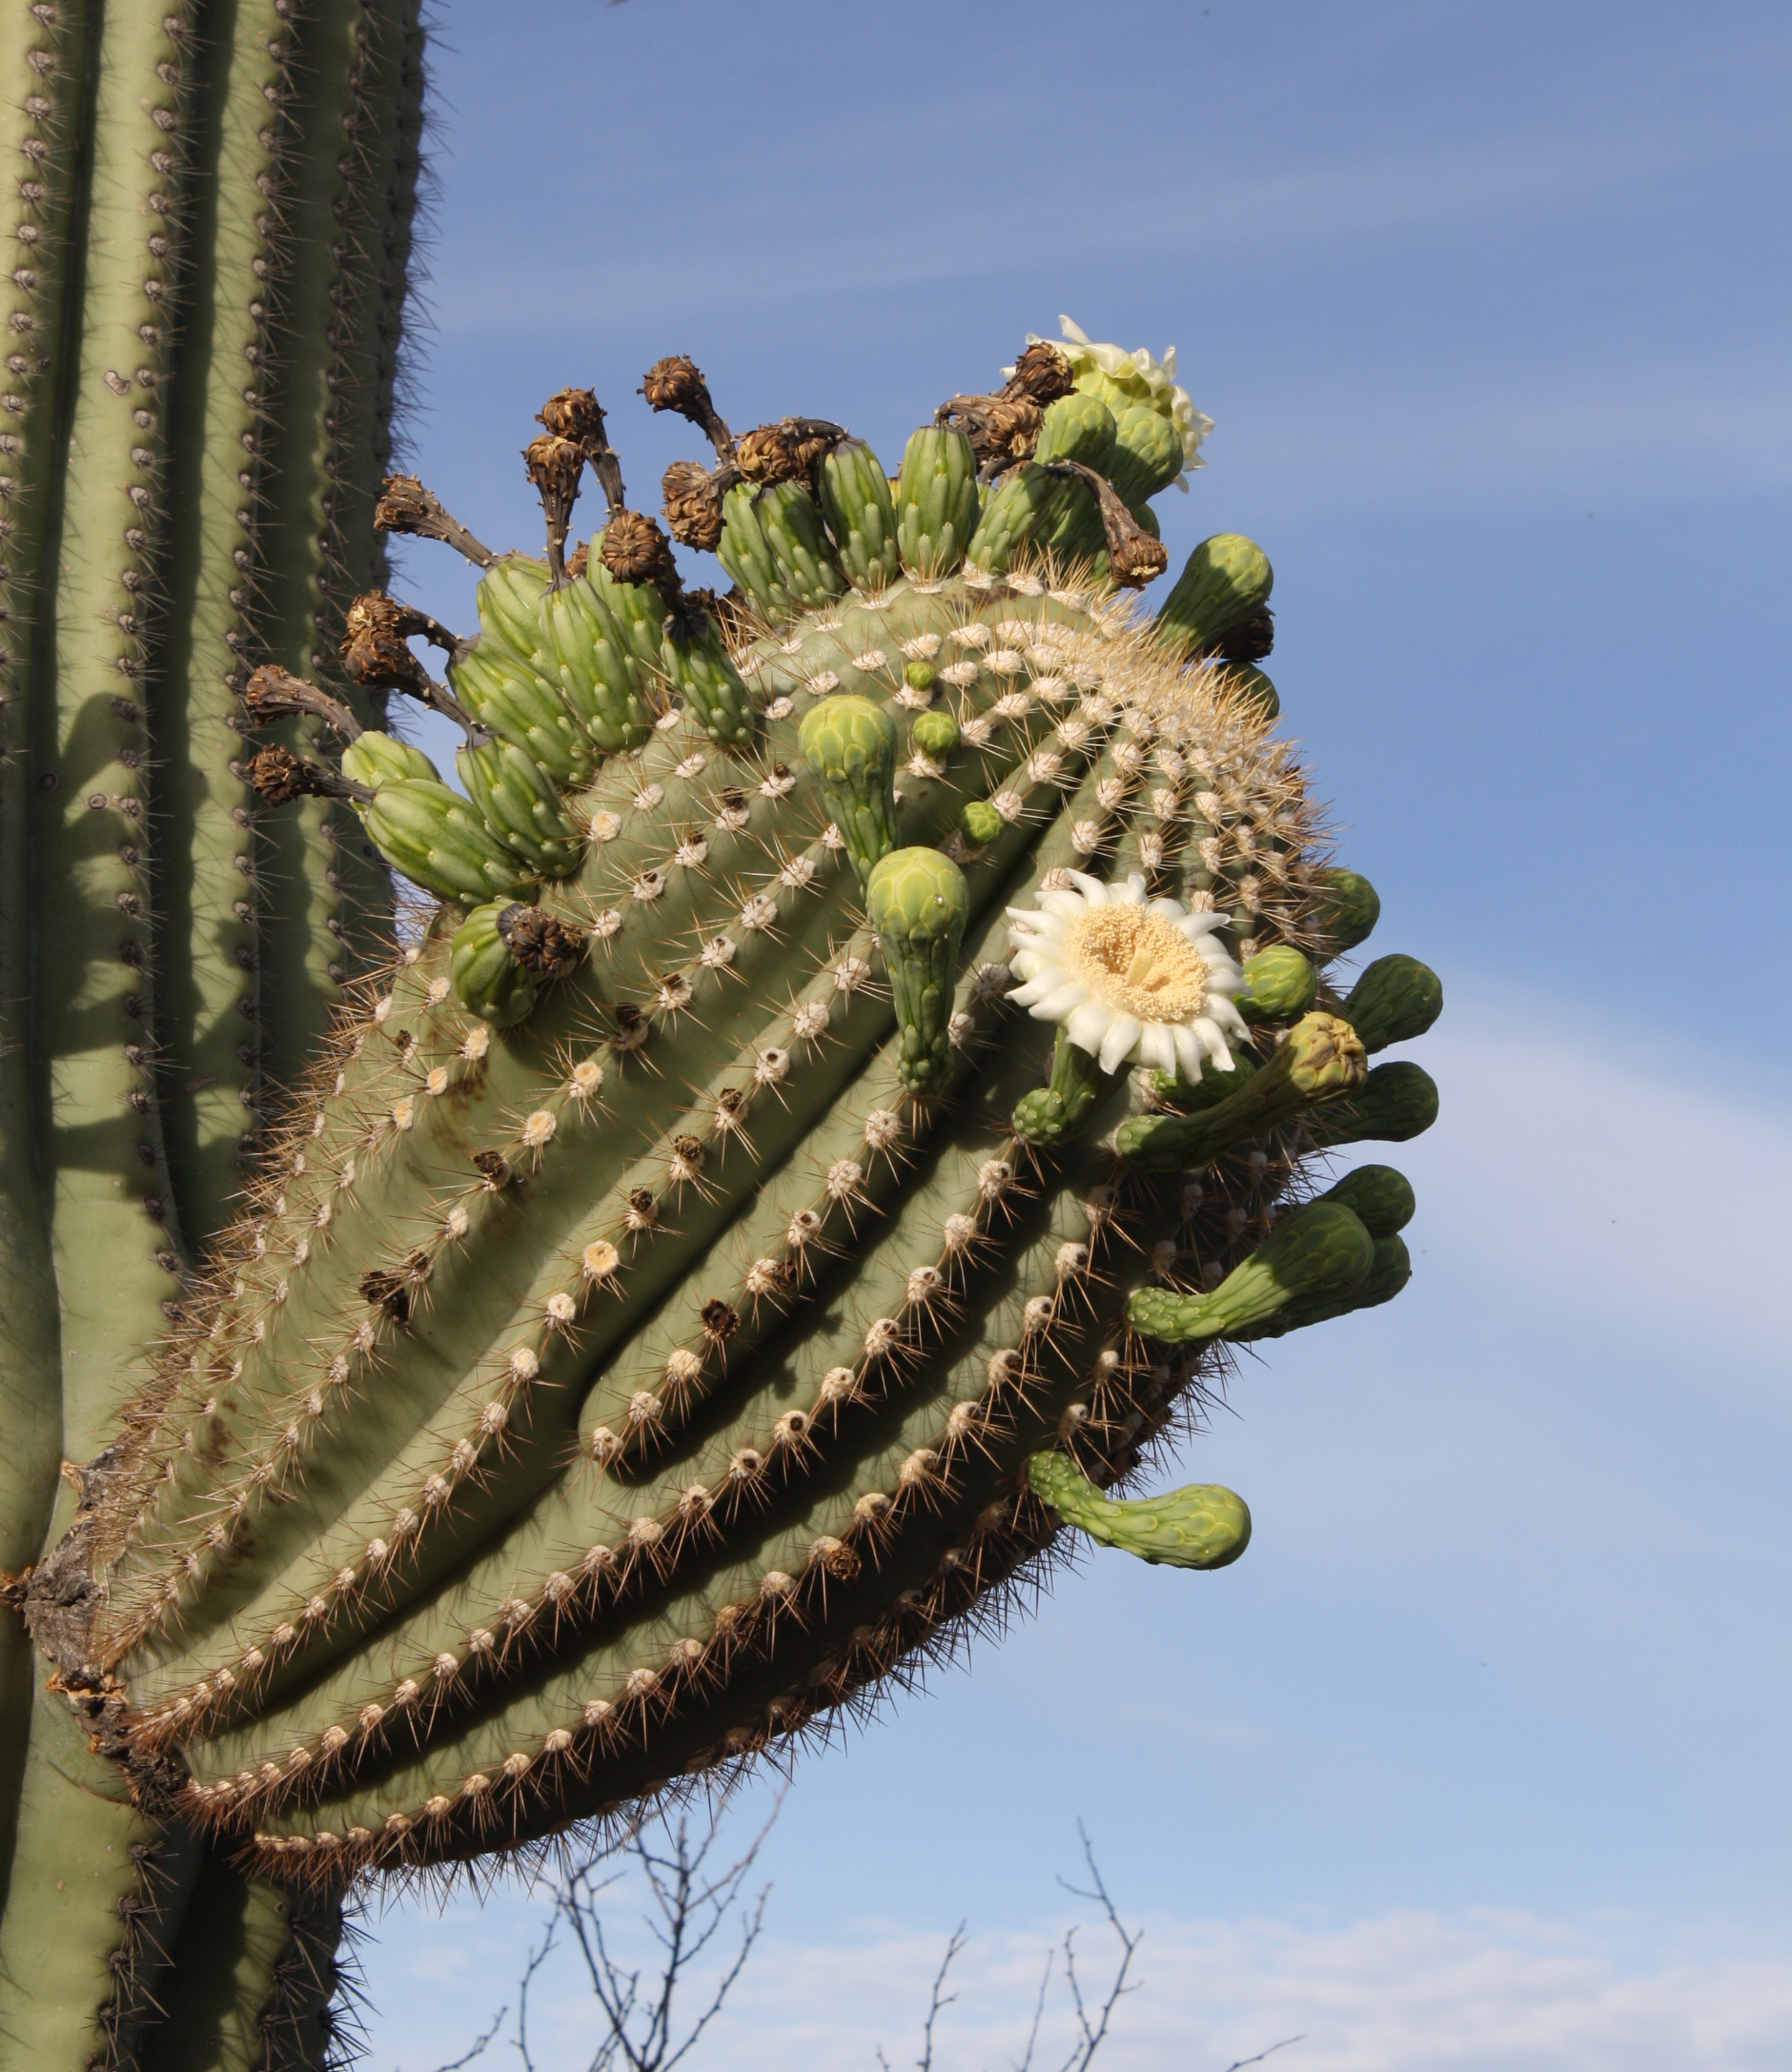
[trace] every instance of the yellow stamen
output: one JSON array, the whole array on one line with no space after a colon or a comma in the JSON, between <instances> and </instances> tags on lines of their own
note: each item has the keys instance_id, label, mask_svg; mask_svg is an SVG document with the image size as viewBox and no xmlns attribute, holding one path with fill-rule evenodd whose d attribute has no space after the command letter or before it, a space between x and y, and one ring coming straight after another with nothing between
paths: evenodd
<instances>
[{"instance_id":1,"label":"yellow stamen","mask_svg":"<svg viewBox=\"0 0 1792 2072\"><path fill-rule=\"evenodd\" d=\"M1206 1012L1208 965L1170 920L1131 906L1112 905L1086 911L1067 930L1060 954L1072 975L1105 1004L1143 1021L1186 1023Z\"/></svg>"}]
</instances>

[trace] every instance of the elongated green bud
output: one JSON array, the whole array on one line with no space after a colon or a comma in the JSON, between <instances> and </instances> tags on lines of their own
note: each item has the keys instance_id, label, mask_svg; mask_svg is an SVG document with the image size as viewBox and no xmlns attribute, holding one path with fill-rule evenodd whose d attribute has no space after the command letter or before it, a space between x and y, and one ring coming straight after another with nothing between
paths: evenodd
<instances>
[{"instance_id":1,"label":"elongated green bud","mask_svg":"<svg viewBox=\"0 0 1792 2072\"><path fill-rule=\"evenodd\" d=\"M585 846L564 813L557 786L530 757L508 741L494 739L479 745L462 747L457 754L457 766L468 792L492 833L531 869L552 878L568 877L583 861Z\"/></svg>"},{"instance_id":2,"label":"elongated green bud","mask_svg":"<svg viewBox=\"0 0 1792 2072\"><path fill-rule=\"evenodd\" d=\"M1115 421L1115 442L1107 472L1120 497L1136 512L1151 497L1173 482L1184 466L1182 440L1171 421L1149 404L1131 404L1121 411Z\"/></svg>"},{"instance_id":3,"label":"elongated green bud","mask_svg":"<svg viewBox=\"0 0 1792 2072\"><path fill-rule=\"evenodd\" d=\"M827 697L804 717L798 742L804 760L815 771L862 884L867 884L873 868L898 844L893 782L899 738L895 723L880 706L856 695Z\"/></svg>"},{"instance_id":4,"label":"elongated green bud","mask_svg":"<svg viewBox=\"0 0 1792 2072\"><path fill-rule=\"evenodd\" d=\"M351 780L376 788L394 779L419 779L440 782L440 774L432 760L421 750L387 733L368 728L344 748L341 759L342 773Z\"/></svg>"},{"instance_id":5,"label":"elongated green bud","mask_svg":"<svg viewBox=\"0 0 1792 2072\"><path fill-rule=\"evenodd\" d=\"M1375 1239L1370 1269L1361 1280L1335 1293L1296 1299L1260 1324L1228 1334L1236 1343L1275 1337L1391 1301L1403 1290L1411 1276L1411 1260L1407 1246L1398 1234L1391 1234Z\"/></svg>"},{"instance_id":6,"label":"elongated green bud","mask_svg":"<svg viewBox=\"0 0 1792 2072\"><path fill-rule=\"evenodd\" d=\"M1016 1134L1028 1143L1049 1148L1071 1140L1084 1131L1103 1094L1115 1085L1120 1075L1104 1073L1094 1056L1068 1040L1061 1026L1055 1033L1050 1078L1047 1086L1029 1090L1014 1107L1011 1123Z\"/></svg>"},{"instance_id":7,"label":"elongated green bud","mask_svg":"<svg viewBox=\"0 0 1792 2072\"><path fill-rule=\"evenodd\" d=\"M1314 872L1316 919L1327 952L1332 955L1342 954L1369 938L1379 917L1380 902L1372 884L1358 873L1334 865Z\"/></svg>"},{"instance_id":8,"label":"elongated green bud","mask_svg":"<svg viewBox=\"0 0 1792 2072\"><path fill-rule=\"evenodd\" d=\"M560 784L585 782L596 766L595 751L554 684L501 645L490 644L482 634L461 652L450 671L455 693L479 723L526 752Z\"/></svg>"},{"instance_id":9,"label":"elongated green bud","mask_svg":"<svg viewBox=\"0 0 1792 2072\"><path fill-rule=\"evenodd\" d=\"M1136 1290L1127 1305L1130 1322L1146 1336L1172 1343L1233 1336L1273 1316L1294 1299L1334 1296L1364 1279L1373 1264L1374 1239L1350 1209L1320 1200L1286 1216L1258 1249L1210 1292L1190 1295L1152 1286Z\"/></svg>"},{"instance_id":10,"label":"elongated green bud","mask_svg":"<svg viewBox=\"0 0 1792 2072\"><path fill-rule=\"evenodd\" d=\"M1113 456L1117 427L1112 414L1099 398L1078 391L1051 402L1045 412L1033 459L1041 463L1056 459L1072 459L1105 474Z\"/></svg>"},{"instance_id":11,"label":"elongated green bud","mask_svg":"<svg viewBox=\"0 0 1792 2072\"><path fill-rule=\"evenodd\" d=\"M1270 597L1273 583L1271 564L1259 546L1242 536L1222 533L1196 546L1158 616L1161 638L1185 653L1200 653L1214 647L1228 632L1259 611Z\"/></svg>"},{"instance_id":12,"label":"elongated green bud","mask_svg":"<svg viewBox=\"0 0 1792 2072\"><path fill-rule=\"evenodd\" d=\"M1032 1454L1027 1464L1028 1481L1034 1493L1069 1524L1100 1542L1153 1563L1201 1570L1219 1569L1238 1559L1250 1541L1252 1527L1248 1506L1233 1493L1218 1485L1190 1485L1148 1498L1119 1499L1108 1496L1088 1480L1073 1461L1058 1452Z\"/></svg>"},{"instance_id":13,"label":"elongated green bud","mask_svg":"<svg viewBox=\"0 0 1792 2072\"><path fill-rule=\"evenodd\" d=\"M707 622L690 639L667 633L663 646L667 673L688 701L708 737L723 747L740 750L751 744L755 730L755 716L750 695L714 627Z\"/></svg>"},{"instance_id":14,"label":"elongated green bud","mask_svg":"<svg viewBox=\"0 0 1792 2072\"><path fill-rule=\"evenodd\" d=\"M1357 1031L1367 1052L1373 1054L1392 1045L1415 1039L1430 1029L1442 1010L1442 987L1436 974L1419 961L1395 953L1376 960L1364 969L1340 1011Z\"/></svg>"},{"instance_id":15,"label":"elongated green bud","mask_svg":"<svg viewBox=\"0 0 1792 2072\"><path fill-rule=\"evenodd\" d=\"M723 499L723 531L716 551L724 567L763 612L776 618L825 605L846 586L815 500L802 481L785 480L764 488L746 482L737 484Z\"/></svg>"},{"instance_id":16,"label":"elongated green bud","mask_svg":"<svg viewBox=\"0 0 1792 2072\"><path fill-rule=\"evenodd\" d=\"M1249 959L1242 967L1248 989L1236 995L1235 1003L1246 1023L1254 1024L1294 1021L1312 1006L1317 988L1317 975L1307 958L1292 946L1274 945Z\"/></svg>"},{"instance_id":17,"label":"elongated green bud","mask_svg":"<svg viewBox=\"0 0 1792 2072\"><path fill-rule=\"evenodd\" d=\"M1314 1118L1311 1131L1316 1148L1331 1148L1359 1141L1404 1142L1430 1128L1439 1111L1436 1085L1423 1068L1412 1061L1396 1061L1373 1067L1354 1096Z\"/></svg>"},{"instance_id":18,"label":"elongated green bud","mask_svg":"<svg viewBox=\"0 0 1792 2072\"><path fill-rule=\"evenodd\" d=\"M945 709L921 713L911 724L911 737L917 749L930 756L938 757L949 754L960 743L960 728L953 715Z\"/></svg>"},{"instance_id":19,"label":"elongated green bud","mask_svg":"<svg viewBox=\"0 0 1792 2072\"><path fill-rule=\"evenodd\" d=\"M891 986L901 1038L899 1075L908 1091L921 1095L943 1090L949 1071L949 1027L958 954L970 906L968 886L960 868L939 851L922 846L892 849L871 871L865 885L867 911L881 945Z\"/></svg>"},{"instance_id":20,"label":"elongated green bud","mask_svg":"<svg viewBox=\"0 0 1792 2072\"><path fill-rule=\"evenodd\" d=\"M651 739L657 700L652 667L631 642L631 628L619 621L599 587L587 575L565 582L546 598L542 609L558 670L560 693L595 746L607 754L633 751Z\"/></svg>"},{"instance_id":21,"label":"elongated green bud","mask_svg":"<svg viewBox=\"0 0 1792 2072\"><path fill-rule=\"evenodd\" d=\"M1233 662L1226 665L1222 681L1225 686L1254 706L1263 721L1273 721L1280 715L1281 703L1275 685L1267 674L1252 663Z\"/></svg>"},{"instance_id":22,"label":"elongated green bud","mask_svg":"<svg viewBox=\"0 0 1792 2072\"><path fill-rule=\"evenodd\" d=\"M899 552L903 568L917 580L939 580L959 568L979 520L976 458L967 437L955 429L924 427L911 434L906 447L894 498Z\"/></svg>"},{"instance_id":23,"label":"elongated green bud","mask_svg":"<svg viewBox=\"0 0 1792 2072\"><path fill-rule=\"evenodd\" d=\"M818 473L819 498L841 565L850 582L860 590L878 591L887 587L900 574L896 513L888 480L875 453L863 440L850 440L833 448L822 460Z\"/></svg>"},{"instance_id":24,"label":"elongated green bud","mask_svg":"<svg viewBox=\"0 0 1792 2072\"><path fill-rule=\"evenodd\" d=\"M1271 1058L1241 1089L1202 1112L1187 1116L1141 1116L1120 1125L1115 1144L1120 1155L1151 1170L1189 1170L1206 1164L1226 1149L1316 1105L1353 1092L1364 1084L1367 1057L1350 1025L1326 1013L1310 1013L1297 1023Z\"/></svg>"},{"instance_id":25,"label":"elongated green bud","mask_svg":"<svg viewBox=\"0 0 1792 2072\"><path fill-rule=\"evenodd\" d=\"M1028 462L1010 472L994 492L969 541L967 557L979 568L992 573L1006 570L1016 554L1029 541L1043 541L1049 519L1068 489L1081 484L1066 484L1036 462Z\"/></svg>"},{"instance_id":26,"label":"elongated green bud","mask_svg":"<svg viewBox=\"0 0 1792 2072\"><path fill-rule=\"evenodd\" d=\"M517 552L497 559L482 576L476 591L476 608L482 632L532 661L544 652L546 628L541 610L547 597L550 575L546 562Z\"/></svg>"},{"instance_id":27,"label":"elongated green bud","mask_svg":"<svg viewBox=\"0 0 1792 2072\"><path fill-rule=\"evenodd\" d=\"M534 974L515 957L499 928L499 919L511 903L499 900L479 904L454 933L450 951L450 978L458 996L470 1010L496 1027L509 1027L526 1019L537 1002L539 987Z\"/></svg>"},{"instance_id":28,"label":"elongated green bud","mask_svg":"<svg viewBox=\"0 0 1792 2072\"><path fill-rule=\"evenodd\" d=\"M1415 1211L1415 1196L1408 1180L1395 1168L1384 1165L1372 1164L1355 1168L1319 1197L1350 1209L1376 1239L1393 1236L1406 1226Z\"/></svg>"},{"instance_id":29,"label":"elongated green bud","mask_svg":"<svg viewBox=\"0 0 1792 2072\"><path fill-rule=\"evenodd\" d=\"M421 779L394 779L383 783L363 816L369 836L387 862L414 882L442 898L485 900L498 893L513 893L529 883L530 870L498 842L469 802L444 784Z\"/></svg>"}]
</instances>

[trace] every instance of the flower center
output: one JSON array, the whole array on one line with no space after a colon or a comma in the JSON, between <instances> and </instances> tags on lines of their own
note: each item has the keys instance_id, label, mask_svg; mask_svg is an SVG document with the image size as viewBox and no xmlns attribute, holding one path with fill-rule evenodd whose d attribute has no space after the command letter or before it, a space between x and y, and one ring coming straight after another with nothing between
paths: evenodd
<instances>
[{"instance_id":1,"label":"flower center","mask_svg":"<svg viewBox=\"0 0 1792 2072\"><path fill-rule=\"evenodd\" d=\"M1079 981L1106 1004L1143 1021L1187 1023L1206 1009L1208 965L1170 920L1131 906L1106 906L1088 911L1070 925L1064 940L1064 960Z\"/></svg>"}]
</instances>

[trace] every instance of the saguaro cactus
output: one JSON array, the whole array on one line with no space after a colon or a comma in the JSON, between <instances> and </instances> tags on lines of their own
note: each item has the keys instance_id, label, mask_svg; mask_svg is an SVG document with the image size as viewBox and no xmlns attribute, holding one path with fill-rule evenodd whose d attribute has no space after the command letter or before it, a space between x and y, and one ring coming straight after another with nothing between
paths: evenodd
<instances>
[{"instance_id":1,"label":"saguaro cactus","mask_svg":"<svg viewBox=\"0 0 1792 2072\"><path fill-rule=\"evenodd\" d=\"M1440 1006L1436 980L1409 959L1383 959L1346 991L1332 960L1369 933L1374 893L1334 866L1293 750L1273 733L1268 566L1249 541L1210 541L1178 586L1173 622L1132 615L1121 596L1164 566L1148 500L1193 458L1204 427L1172 375L1143 354L1031 340L999 391L953 397L917 433L894 479L843 427L792 416L736 438L687 359L660 361L642 384L703 431L715 465L668 472L664 508L675 538L717 553L736 588L687 592L663 532L630 508L595 396L563 390L525 453L546 518L545 554L495 556L417 480L386 481L378 523L446 542L481 570L466 638L391 598L369 552L325 605L254 492L270 441L304 475L303 404L269 408L263 359L182 418L165 416L157 369L126 397L165 448L128 514L154 618L114 605L84 567L111 566L117 492L72 379L42 405L47 452L14 507L27 513L31 648L10 703L5 807L7 1381L22 1438L8 1458L10 1884L0 2022L27 2062L180 2066L313 2063L327 2050L341 1896L370 1876L540 1844L570 1822L617 1815L671 1781L746 1759L833 1709L868 1697L985 1607L1069 1525L1093 1540L1197 1569L1244 1550L1249 1512L1231 1492L1195 1488L1147 1504L1106 1494L1158 1433L1198 1409L1231 1345L1389 1298L1406 1278L1399 1230L1413 1204L1387 1168L1322 1189L1311 1154L1365 1137L1412 1135L1436 1097L1404 1061L1368 1070L1368 1054L1423 1031ZM216 172L249 77L282 124L298 91L295 30L208 45L197 81L172 29L167 132L214 145ZM425 896L363 977L334 903L379 854ZM235 278L195 250L174 266L193 367L165 339L167 405L214 377L195 314ZM462 729L458 789L378 721L400 693ZM406 79L370 101L369 30L336 88L402 157ZM70 156L64 236L90 240L117 185ZM53 15L40 51L137 109L98 51L71 51ZM302 154L259 172L290 207L330 183ZM568 553L587 467L603 490L604 522ZM101 419L117 355L82 317ZM352 475L340 455L305 477L336 513ZM347 994L301 1068L291 1030ZM281 858L287 908L258 919L254 888ZM262 1128L258 1081L277 1054L288 1098ZM259 230L264 267L322 263ZM236 1011L252 971L285 1019ZM193 470L193 497L158 504L160 474ZM340 370L315 418L342 433Z\"/></svg>"}]
</instances>

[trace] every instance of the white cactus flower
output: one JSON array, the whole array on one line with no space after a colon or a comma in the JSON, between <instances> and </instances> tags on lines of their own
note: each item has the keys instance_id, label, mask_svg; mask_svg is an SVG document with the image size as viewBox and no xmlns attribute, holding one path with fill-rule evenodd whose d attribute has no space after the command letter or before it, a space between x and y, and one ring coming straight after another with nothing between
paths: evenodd
<instances>
[{"instance_id":1,"label":"white cactus flower","mask_svg":"<svg viewBox=\"0 0 1792 2072\"><path fill-rule=\"evenodd\" d=\"M1131 402L1149 403L1171 421L1182 439L1185 473L1177 477L1176 486L1188 490L1186 470L1205 466L1198 454L1201 443L1213 427L1212 419L1195 409L1188 390L1176 384L1176 348L1169 347L1160 362L1144 347L1129 352L1113 344L1094 342L1068 315L1059 316L1063 339L1050 341L1069 359L1081 388L1089 389L1118 412ZM1028 345L1042 342L1037 334L1028 334Z\"/></svg>"},{"instance_id":2,"label":"white cactus flower","mask_svg":"<svg viewBox=\"0 0 1792 2072\"><path fill-rule=\"evenodd\" d=\"M1231 996L1245 984L1240 967L1214 936L1228 919L1216 912L1190 912L1171 898L1146 899L1146 879L1135 874L1121 884L1107 884L1078 871L1068 871L1069 886L1040 893L1038 909L1008 908L1012 973L1022 984L1009 997L1038 1019L1051 1021L1110 1073L1129 1061L1197 1081L1209 1061L1220 1071L1233 1067L1228 1039L1245 1037L1246 1026Z\"/></svg>"}]
</instances>

